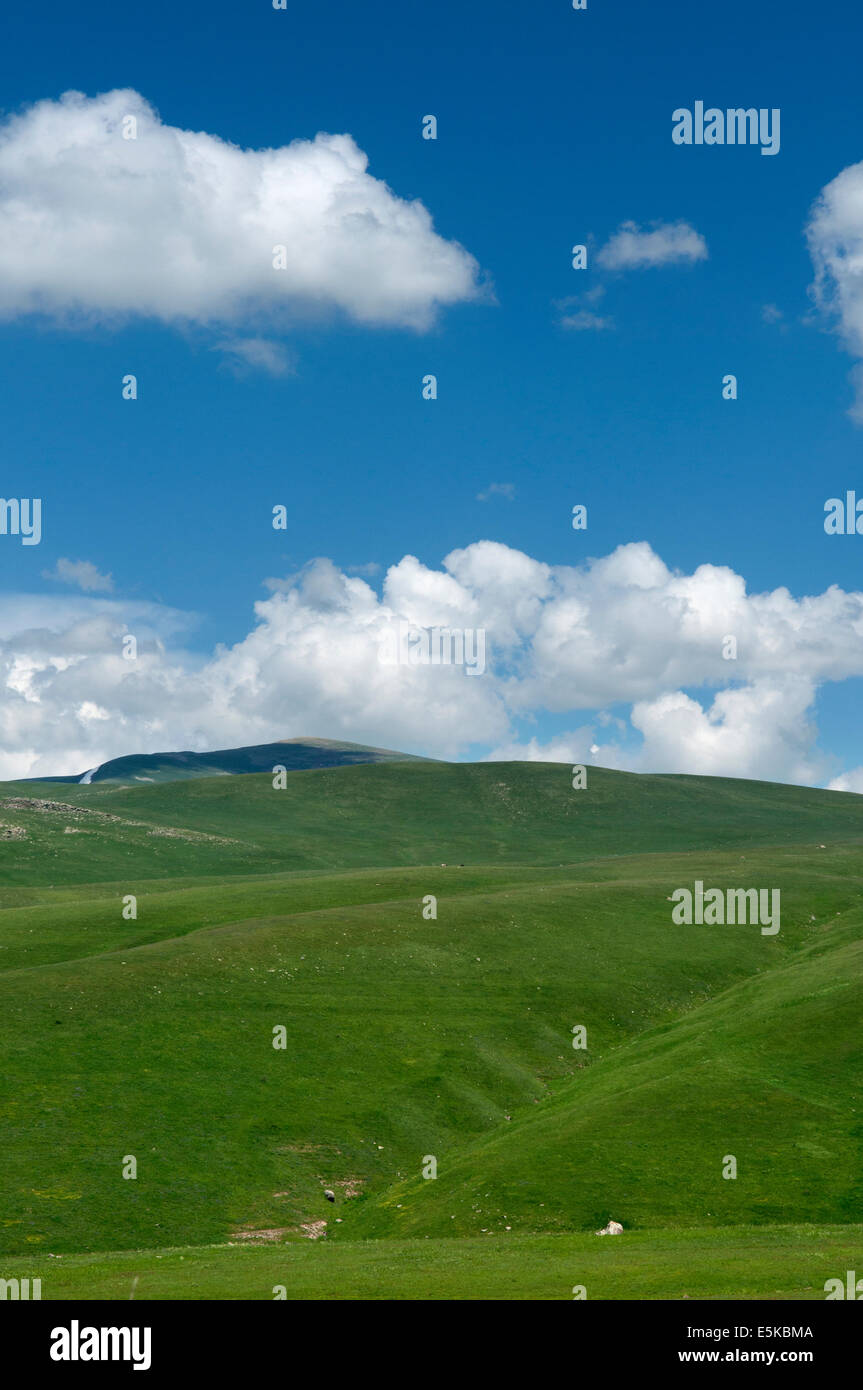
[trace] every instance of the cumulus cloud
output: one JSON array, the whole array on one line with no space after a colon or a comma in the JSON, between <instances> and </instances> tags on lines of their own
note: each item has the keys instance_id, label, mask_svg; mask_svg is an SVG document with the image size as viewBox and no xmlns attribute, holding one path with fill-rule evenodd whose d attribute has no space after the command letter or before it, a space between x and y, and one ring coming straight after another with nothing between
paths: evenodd
<instances>
[{"instance_id":1,"label":"cumulus cloud","mask_svg":"<svg viewBox=\"0 0 863 1390\"><path fill-rule=\"evenodd\" d=\"M632 220L623 223L597 255L597 261L604 269L621 270L649 268L675 264L690 264L706 259L708 254L706 242L702 235L686 222L666 223L654 222L649 230L643 230Z\"/></svg>"},{"instance_id":2,"label":"cumulus cloud","mask_svg":"<svg viewBox=\"0 0 863 1390\"><path fill-rule=\"evenodd\" d=\"M863 767L857 767L831 780L828 784L828 789L863 794Z\"/></svg>"},{"instance_id":3,"label":"cumulus cloud","mask_svg":"<svg viewBox=\"0 0 863 1390\"><path fill-rule=\"evenodd\" d=\"M302 310L336 310L361 323L428 328L440 307L477 297L478 265L461 246L438 235L422 202L404 200L368 171L368 159L349 134L324 134L272 149L244 150L216 135L169 126L138 92L126 88L91 98L77 92L38 102L0 126L0 316L36 313L62 319L148 317L171 323L235 323L259 317L281 326ZM274 269L274 247L284 247L284 268Z\"/></svg>"},{"instance_id":4,"label":"cumulus cloud","mask_svg":"<svg viewBox=\"0 0 863 1390\"><path fill-rule=\"evenodd\" d=\"M581 566L552 566L498 542L481 540L451 553L435 568L408 554L386 571L379 588L321 558L288 578L269 580L250 631L236 644L193 656L184 649L191 618L166 609L99 597L10 598L0 616L0 777L79 771L122 753L184 747L211 748L309 734L343 738L440 756L526 757L641 769L817 783L835 771L818 748L814 716L816 694L825 683L863 675L863 594L832 586L820 594L795 598L785 588L750 595L742 577L727 567L703 564L689 574L670 570L646 542L628 544ZM463 665L392 663L381 656L398 625L483 633L484 671L471 675ZM541 740L521 733L540 717L570 720L569 732ZM123 635L138 636L138 660L123 659Z\"/></svg>"},{"instance_id":5,"label":"cumulus cloud","mask_svg":"<svg viewBox=\"0 0 863 1390\"><path fill-rule=\"evenodd\" d=\"M111 592L114 586L112 576L100 573L96 566L88 561L73 561L60 556L53 571L42 571L42 578L55 580L79 588L85 592Z\"/></svg>"},{"instance_id":6,"label":"cumulus cloud","mask_svg":"<svg viewBox=\"0 0 863 1390\"><path fill-rule=\"evenodd\" d=\"M807 239L815 271L812 295L819 307L834 319L844 346L854 357L863 358L863 162L846 168L822 190L812 210L807 230ZM851 413L858 422L863 423L863 366L858 365L851 373L857 399Z\"/></svg>"},{"instance_id":7,"label":"cumulus cloud","mask_svg":"<svg viewBox=\"0 0 863 1390\"><path fill-rule=\"evenodd\" d=\"M636 702L631 715L632 724L645 737L640 762L648 758L651 766L696 774L722 776L737 774L770 781L782 770L782 780L803 784L815 780L823 762L815 752L816 731L810 716L815 694L814 682L794 676L778 679L761 679L744 688L719 691L708 709L681 691L671 692L652 701ZM680 766L685 749L685 767Z\"/></svg>"}]
</instances>

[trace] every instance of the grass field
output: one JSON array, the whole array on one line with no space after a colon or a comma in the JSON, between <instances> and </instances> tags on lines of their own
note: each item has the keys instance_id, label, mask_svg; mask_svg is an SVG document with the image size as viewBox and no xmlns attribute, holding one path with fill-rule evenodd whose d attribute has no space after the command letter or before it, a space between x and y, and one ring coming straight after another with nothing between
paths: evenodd
<instances>
[{"instance_id":1,"label":"grass field","mask_svg":"<svg viewBox=\"0 0 863 1390\"><path fill-rule=\"evenodd\" d=\"M43 1276L45 1297L126 1297L136 1275L136 1297L268 1298L278 1282L295 1298L569 1298L579 1282L596 1298L822 1298L824 1280L863 1265L863 1046L863 799L847 794L717 779L636 776L590 769L588 789L573 791L567 767L538 764L455 765L411 762L293 772L280 792L268 776L210 777L140 786L3 784L0 820L16 837L0 840L0 1013L2 1153L0 1276ZM699 878L710 886L781 889L781 932L765 937L756 925L675 926L668 896ZM592 1233L612 1215L626 1226L624 1238L599 1240ZM587 1028L587 1048L573 1049L573 1027ZM722 1177L732 1155L738 1177Z\"/></svg>"},{"instance_id":2,"label":"grass field","mask_svg":"<svg viewBox=\"0 0 863 1390\"><path fill-rule=\"evenodd\" d=\"M843 1276L863 1247L863 1227L790 1226L634 1233L628 1240L599 1240L593 1235L524 1236L400 1241L294 1243L262 1247L223 1246L10 1260L4 1267L8 1276L40 1278L44 1300L214 1299L439 1300L573 1300L582 1288L586 1299L716 1299L823 1300L826 1280Z\"/></svg>"}]
</instances>

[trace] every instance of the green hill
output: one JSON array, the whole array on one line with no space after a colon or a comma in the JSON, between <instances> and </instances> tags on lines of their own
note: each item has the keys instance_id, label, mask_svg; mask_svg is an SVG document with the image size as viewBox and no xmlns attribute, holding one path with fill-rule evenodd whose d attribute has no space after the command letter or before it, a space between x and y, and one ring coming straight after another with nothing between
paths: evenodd
<instances>
[{"instance_id":1,"label":"green hill","mask_svg":"<svg viewBox=\"0 0 863 1390\"><path fill-rule=\"evenodd\" d=\"M0 884L75 883L109 881L123 875L165 877L434 863L554 865L619 854L843 841L863 838L863 798L851 794L728 779L637 775L591 768L588 788L573 790L568 766L536 763L450 764L418 761L294 772L283 790L274 790L272 776L208 777L131 787L109 783L70 786L27 783L0 783L0 829L23 832L25 839L0 839Z\"/></svg>"},{"instance_id":2,"label":"green hill","mask_svg":"<svg viewBox=\"0 0 863 1390\"><path fill-rule=\"evenodd\" d=\"M863 1211L863 1115L860 1110L863 1046L857 1022L863 1012L863 911L857 907L840 929L837 918L823 929L824 937L797 953L790 964L760 972L670 1022L648 1029L625 1045L592 1060L582 1074L560 1087L537 1114L527 1113L459 1152L439 1156L438 1180L400 1183L359 1213L347 1234L412 1236L453 1232L464 1236L509 1228L556 1232L602 1227L610 1216L632 1228L728 1225L789 1220L793 1213L810 1221L858 1221ZM737 1162L736 1178L722 1177L729 1156Z\"/></svg>"},{"instance_id":3,"label":"green hill","mask_svg":"<svg viewBox=\"0 0 863 1390\"><path fill-rule=\"evenodd\" d=\"M293 772L278 792L266 774L134 786L0 786L0 890L0 1033L4 1151L0 1254L61 1254L225 1245L289 1242L322 1231L341 1248L373 1236L376 1249L507 1237L581 1240L612 1215L642 1234L720 1228L733 1248L735 1230L820 1223L859 1239L861 1151L859 1022L863 941L863 799L847 794L720 779L639 776L589 769L587 789L574 791L564 765L400 763ZM697 879L718 886L779 888L782 931L764 937L756 926L675 926L669 896ZM588 1049L574 1050L572 1028L586 1026ZM721 1178L725 1156L737 1157L737 1179ZM420 1176L428 1155L438 1162L437 1180ZM121 1177L128 1156L137 1159L137 1178ZM437 918L422 912L433 894Z\"/></svg>"}]
</instances>

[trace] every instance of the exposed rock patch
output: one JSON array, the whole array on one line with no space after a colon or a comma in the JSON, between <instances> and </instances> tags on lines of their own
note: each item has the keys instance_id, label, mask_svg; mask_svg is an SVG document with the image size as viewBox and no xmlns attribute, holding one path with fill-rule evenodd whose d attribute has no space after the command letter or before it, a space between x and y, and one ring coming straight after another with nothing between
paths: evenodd
<instances>
[{"instance_id":1,"label":"exposed rock patch","mask_svg":"<svg viewBox=\"0 0 863 1390\"><path fill-rule=\"evenodd\" d=\"M126 819L120 816L94 809L38 798L10 797L0 800L0 806L10 810L28 811L52 815L61 815L68 820L79 821L83 820L98 824L113 824L147 830L149 835L180 839L192 842L211 842L225 844L234 844L239 842L230 838L199 831L189 830L166 826L153 826L149 823ZM67 827L64 833L75 833L71 827ZM1 838L23 838L16 835Z\"/></svg>"},{"instance_id":2,"label":"exposed rock patch","mask_svg":"<svg viewBox=\"0 0 863 1390\"><path fill-rule=\"evenodd\" d=\"M281 1228L265 1228L255 1229L243 1228L232 1232L232 1239L257 1242L274 1243L284 1240L285 1236L294 1232L296 1228L285 1227Z\"/></svg>"}]
</instances>

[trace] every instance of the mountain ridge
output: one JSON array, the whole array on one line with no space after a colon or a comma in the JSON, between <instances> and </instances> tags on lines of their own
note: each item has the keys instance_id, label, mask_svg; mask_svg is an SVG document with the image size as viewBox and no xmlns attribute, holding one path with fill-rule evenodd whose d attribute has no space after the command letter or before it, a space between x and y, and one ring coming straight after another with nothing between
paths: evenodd
<instances>
[{"instance_id":1,"label":"mountain ridge","mask_svg":"<svg viewBox=\"0 0 863 1390\"><path fill-rule=\"evenodd\" d=\"M200 752L193 750L165 750L147 754L129 754L108 760L80 774L31 777L19 781L70 785L109 781L122 783L161 782L197 777L239 775L269 771L276 765L284 766L290 771L381 762L412 761L434 761L418 755L351 742L311 737L301 737L274 741L269 743Z\"/></svg>"}]
</instances>

